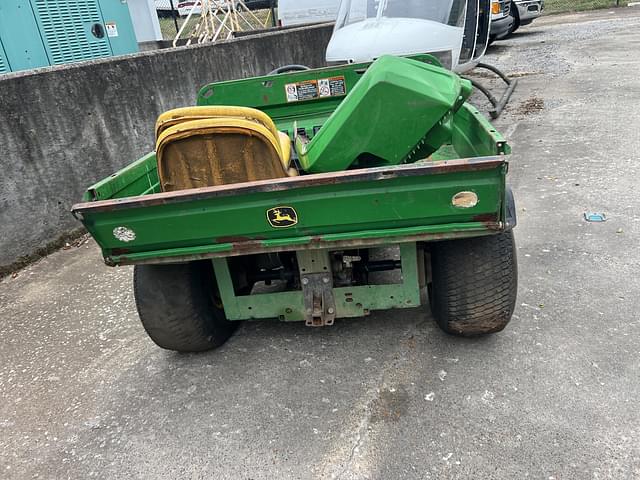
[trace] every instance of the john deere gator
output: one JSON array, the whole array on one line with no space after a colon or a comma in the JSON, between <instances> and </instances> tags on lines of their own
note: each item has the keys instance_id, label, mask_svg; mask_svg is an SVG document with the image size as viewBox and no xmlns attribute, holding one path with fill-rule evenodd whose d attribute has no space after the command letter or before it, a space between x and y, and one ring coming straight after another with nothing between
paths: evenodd
<instances>
[{"instance_id":1,"label":"john deere gator","mask_svg":"<svg viewBox=\"0 0 640 480\"><path fill-rule=\"evenodd\" d=\"M303 321L312 327L331 326L336 319L366 316L377 310L428 308L440 327L449 334L469 336L500 332L512 318L517 288L516 254L512 230L516 223L513 197L505 182L510 147L483 115L466 101L472 91L470 83L444 68L432 57L424 55L408 58L384 56L371 63L291 72L206 85L199 91L196 106L175 109L162 114L156 122L156 150L90 187L72 211L97 241L108 266L134 265L134 293L140 320L152 340L162 348L180 351L202 351L223 345L241 320Z\"/></svg>"}]
</instances>

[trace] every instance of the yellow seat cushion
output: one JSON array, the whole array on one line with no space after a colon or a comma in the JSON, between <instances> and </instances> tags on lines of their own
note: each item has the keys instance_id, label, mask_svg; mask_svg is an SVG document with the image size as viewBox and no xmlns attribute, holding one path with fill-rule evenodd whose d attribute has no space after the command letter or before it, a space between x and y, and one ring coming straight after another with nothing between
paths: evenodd
<instances>
[{"instance_id":1,"label":"yellow seat cushion","mask_svg":"<svg viewBox=\"0 0 640 480\"><path fill-rule=\"evenodd\" d=\"M290 138L286 133L278 131L278 136L277 136L280 146L281 158L282 164L285 169L289 169L291 162L291 151L292 147Z\"/></svg>"},{"instance_id":2,"label":"yellow seat cushion","mask_svg":"<svg viewBox=\"0 0 640 480\"><path fill-rule=\"evenodd\" d=\"M156 152L160 182L163 191L170 191L270 179L284 177L291 174L288 170L290 155L290 143L288 137L286 143L283 136L276 129L276 135L261 122L233 116L229 117L202 118L195 120L184 120L162 129L156 145Z\"/></svg>"}]
</instances>

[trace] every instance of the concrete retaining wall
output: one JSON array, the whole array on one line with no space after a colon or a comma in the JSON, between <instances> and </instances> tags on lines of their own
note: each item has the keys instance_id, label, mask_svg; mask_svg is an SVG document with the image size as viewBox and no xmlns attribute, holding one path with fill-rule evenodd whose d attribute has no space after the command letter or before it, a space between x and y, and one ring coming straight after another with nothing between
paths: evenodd
<instances>
[{"instance_id":1,"label":"concrete retaining wall","mask_svg":"<svg viewBox=\"0 0 640 480\"><path fill-rule=\"evenodd\" d=\"M153 125L159 113L178 106L193 105L199 88L208 82L260 75L286 64L305 64L313 67L324 66L324 51L331 34L331 25L322 25L237 39L214 45L193 46L150 52L74 65L44 69L35 73L22 72L0 76L0 275L55 246L79 225L69 213L70 206L78 201L87 186L121 168L153 148Z\"/></svg>"}]
</instances>

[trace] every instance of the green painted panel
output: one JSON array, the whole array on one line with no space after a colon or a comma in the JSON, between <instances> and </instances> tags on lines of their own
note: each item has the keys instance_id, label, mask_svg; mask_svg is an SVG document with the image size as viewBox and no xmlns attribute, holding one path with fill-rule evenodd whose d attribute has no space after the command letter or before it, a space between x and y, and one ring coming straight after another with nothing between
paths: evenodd
<instances>
[{"instance_id":1,"label":"green painted panel","mask_svg":"<svg viewBox=\"0 0 640 480\"><path fill-rule=\"evenodd\" d=\"M371 285L333 288L336 305L336 318L352 318L366 316L370 311L400 308L413 308L421 305L419 285L416 243L400 244L400 253L402 265L402 283L398 284ZM227 319L234 320L275 319L286 321L304 321L304 304L302 290L239 296L235 295L227 260L223 258L212 259L220 294Z\"/></svg>"},{"instance_id":2,"label":"green painted panel","mask_svg":"<svg viewBox=\"0 0 640 480\"><path fill-rule=\"evenodd\" d=\"M294 101L287 98L287 85L305 85L325 79L344 79L344 93L349 94L371 64L364 63L322 68L275 75L212 83L204 86L198 92L197 105L231 105L251 107L262 110L272 118L280 130L288 132L292 139L295 128L303 128L311 139L314 134L314 127L319 128L339 105L345 97L335 87L332 91L335 95L310 97ZM439 65L438 60L429 55L415 55L408 57L433 65Z\"/></svg>"},{"instance_id":3,"label":"green painted panel","mask_svg":"<svg viewBox=\"0 0 640 480\"><path fill-rule=\"evenodd\" d=\"M444 145L430 157L433 161L452 160L458 158L471 158L500 155L507 155L511 153L511 149L504 138L486 118L483 114L470 104L466 103L454 115L450 142Z\"/></svg>"},{"instance_id":4,"label":"green painted panel","mask_svg":"<svg viewBox=\"0 0 640 480\"><path fill-rule=\"evenodd\" d=\"M309 143L298 137L296 147L302 168L308 172L323 172L344 170L358 165L367 166L392 165L402 163L411 158L419 159L428 157L451 137L451 121L454 112L460 108L472 90L470 82L443 68L410 59L386 55L374 62Z\"/></svg>"},{"instance_id":5,"label":"green painted panel","mask_svg":"<svg viewBox=\"0 0 640 480\"><path fill-rule=\"evenodd\" d=\"M503 154L507 155L511 153L511 149L504 138L486 118L474 107L466 103L457 113L454 119L454 127L452 133L452 141L459 158L469 158Z\"/></svg>"},{"instance_id":6,"label":"green painted panel","mask_svg":"<svg viewBox=\"0 0 640 480\"><path fill-rule=\"evenodd\" d=\"M434 225L457 224L492 219L499 222L503 196L505 164L499 163L492 168L485 170L380 178L369 181L343 182L315 186L309 185L277 191L250 191L223 196L203 196L189 201L179 202L142 203L104 211L82 208L83 222L104 250L105 255L117 255L124 250L129 254L153 250L203 246L228 243L231 237L236 241L264 241L302 237L325 236L331 234ZM268 222L266 211L280 205L292 206L298 214L298 224L289 228L273 228ZM473 190L481 200L476 206L468 209L457 209L451 205L451 198L462 190ZM113 232L118 227L125 227L135 232L135 239L125 242L117 239Z\"/></svg>"},{"instance_id":7,"label":"green painted panel","mask_svg":"<svg viewBox=\"0 0 640 480\"><path fill-rule=\"evenodd\" d=\"M335 249L339 242L350 242L357 241L359 246L379 246L390 245L408 241L420 236L422 241L474 237L494 234L498 232L482 222L467 222L400 228L369 230L324 235L320 237L314 236L293 237L259 242L257 246L263 250L255 253L263 253L267 251L286 251L318 248L318 240L322 241L326 247ZM163 250L148 250L137 253L116 254L108 255L103 251L106 263L110 265L122 265L144 263L166 263L187 261L205 258L213 258L250 253L245 250L242 245L235 246L231 242L190 247L179 247Z\"/></svg>"},{"instance_id":8,"label":"green painted panel","mask_svg":"<svg viewBox=\"0 0 640 480\"><path fill-rule=\"evenodd\" d=\"M220 294L227 318L231 320L239 320L265 318L274 318L289 321L300 321L304 319L304 303L301 291L277 292L277 293L240 296L235 295L227 260L223 258L212 260Z\"/></svg>"},{"instance_id":9,"label":"green painted panel","mask_svg":"<svg viewBox=\"0 0 640 480\"><path fill-rule=\"evenodd\" d=\"M102 200L143 195L150 193L158 193L160 190L157 171L156 157L155 152L151 152L143 157L117 172L90 187L86 193L84 199L85 201Z\"/></svg>"}]
</instances>

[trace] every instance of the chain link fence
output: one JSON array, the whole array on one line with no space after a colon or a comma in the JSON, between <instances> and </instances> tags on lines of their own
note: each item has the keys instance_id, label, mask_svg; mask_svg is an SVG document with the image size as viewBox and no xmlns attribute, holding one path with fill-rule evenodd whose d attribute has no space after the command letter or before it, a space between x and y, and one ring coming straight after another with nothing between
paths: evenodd
<instances>
[{"instance_id":1,"label":"chain link fence","mask_svg":"<svg viewBox=\"0 0 640 480\"><path fill-rule=\"evenodd\" d=\"M628 2L627 0L545 0L545 13L550 14L554 13L573 12L583 11L604 8L609 8L619 6L627 6Z\"/></svg>"},{"instance_id":2,"label":"chain link fence","mask_svg":"<svg viewBox=\"0 0 640 480\"><path fill-rule=\"evenodd\" d=\"M155 5L163 38L166 40L171 40L175 38L179 30L182 26L188 14L188 9L192 6L194 2L186 2L183 0L155 0ZM199 16L194 13L191 21L196 21Z\"/></svg>"},{"instance_id":3,"label":"chain link fence","mask_svg":"<svg viewBox=\"0 0 640 480\"><path fill-rule=\"evenodd\" d=\"M163 38L166 40L173 40L184 24L192 8L194 11L189 20L189 24L185 28L181 37L182 38L189 35L199 21L201 8L199 0L155 0L155 5ZM277 3L277 0L243 0L243 4L252 11L253 15L245 15L245 18L251 23L253 28L257 29L261 29L266 27L275 26L274 13L274 9ZM225 1L220 0L222 4Z\"/></svg>"},{"instance_id":4,"label":"chain link fence","mask_svg":"<svg viewBox=\"0 0 640 480\"><path fill-rule=\"evenodd\" d=\"M154 0L163 38L167 40L173 40L186 20L191 8L195 8L195 12L189 21L189 25L185 28L185 34L188 36L198 22L200 17L199 13L200 9L198 0ZM545 0L545 9L544 13L548 14L570 12L574 12L621 6L627 6L630 0ZM254 28L259 29L275 25L274 15L278 0L242 0L245 4L261 22L254 22L250 16L249 19L256 24Z\"/></svg>"}]
</instances>

